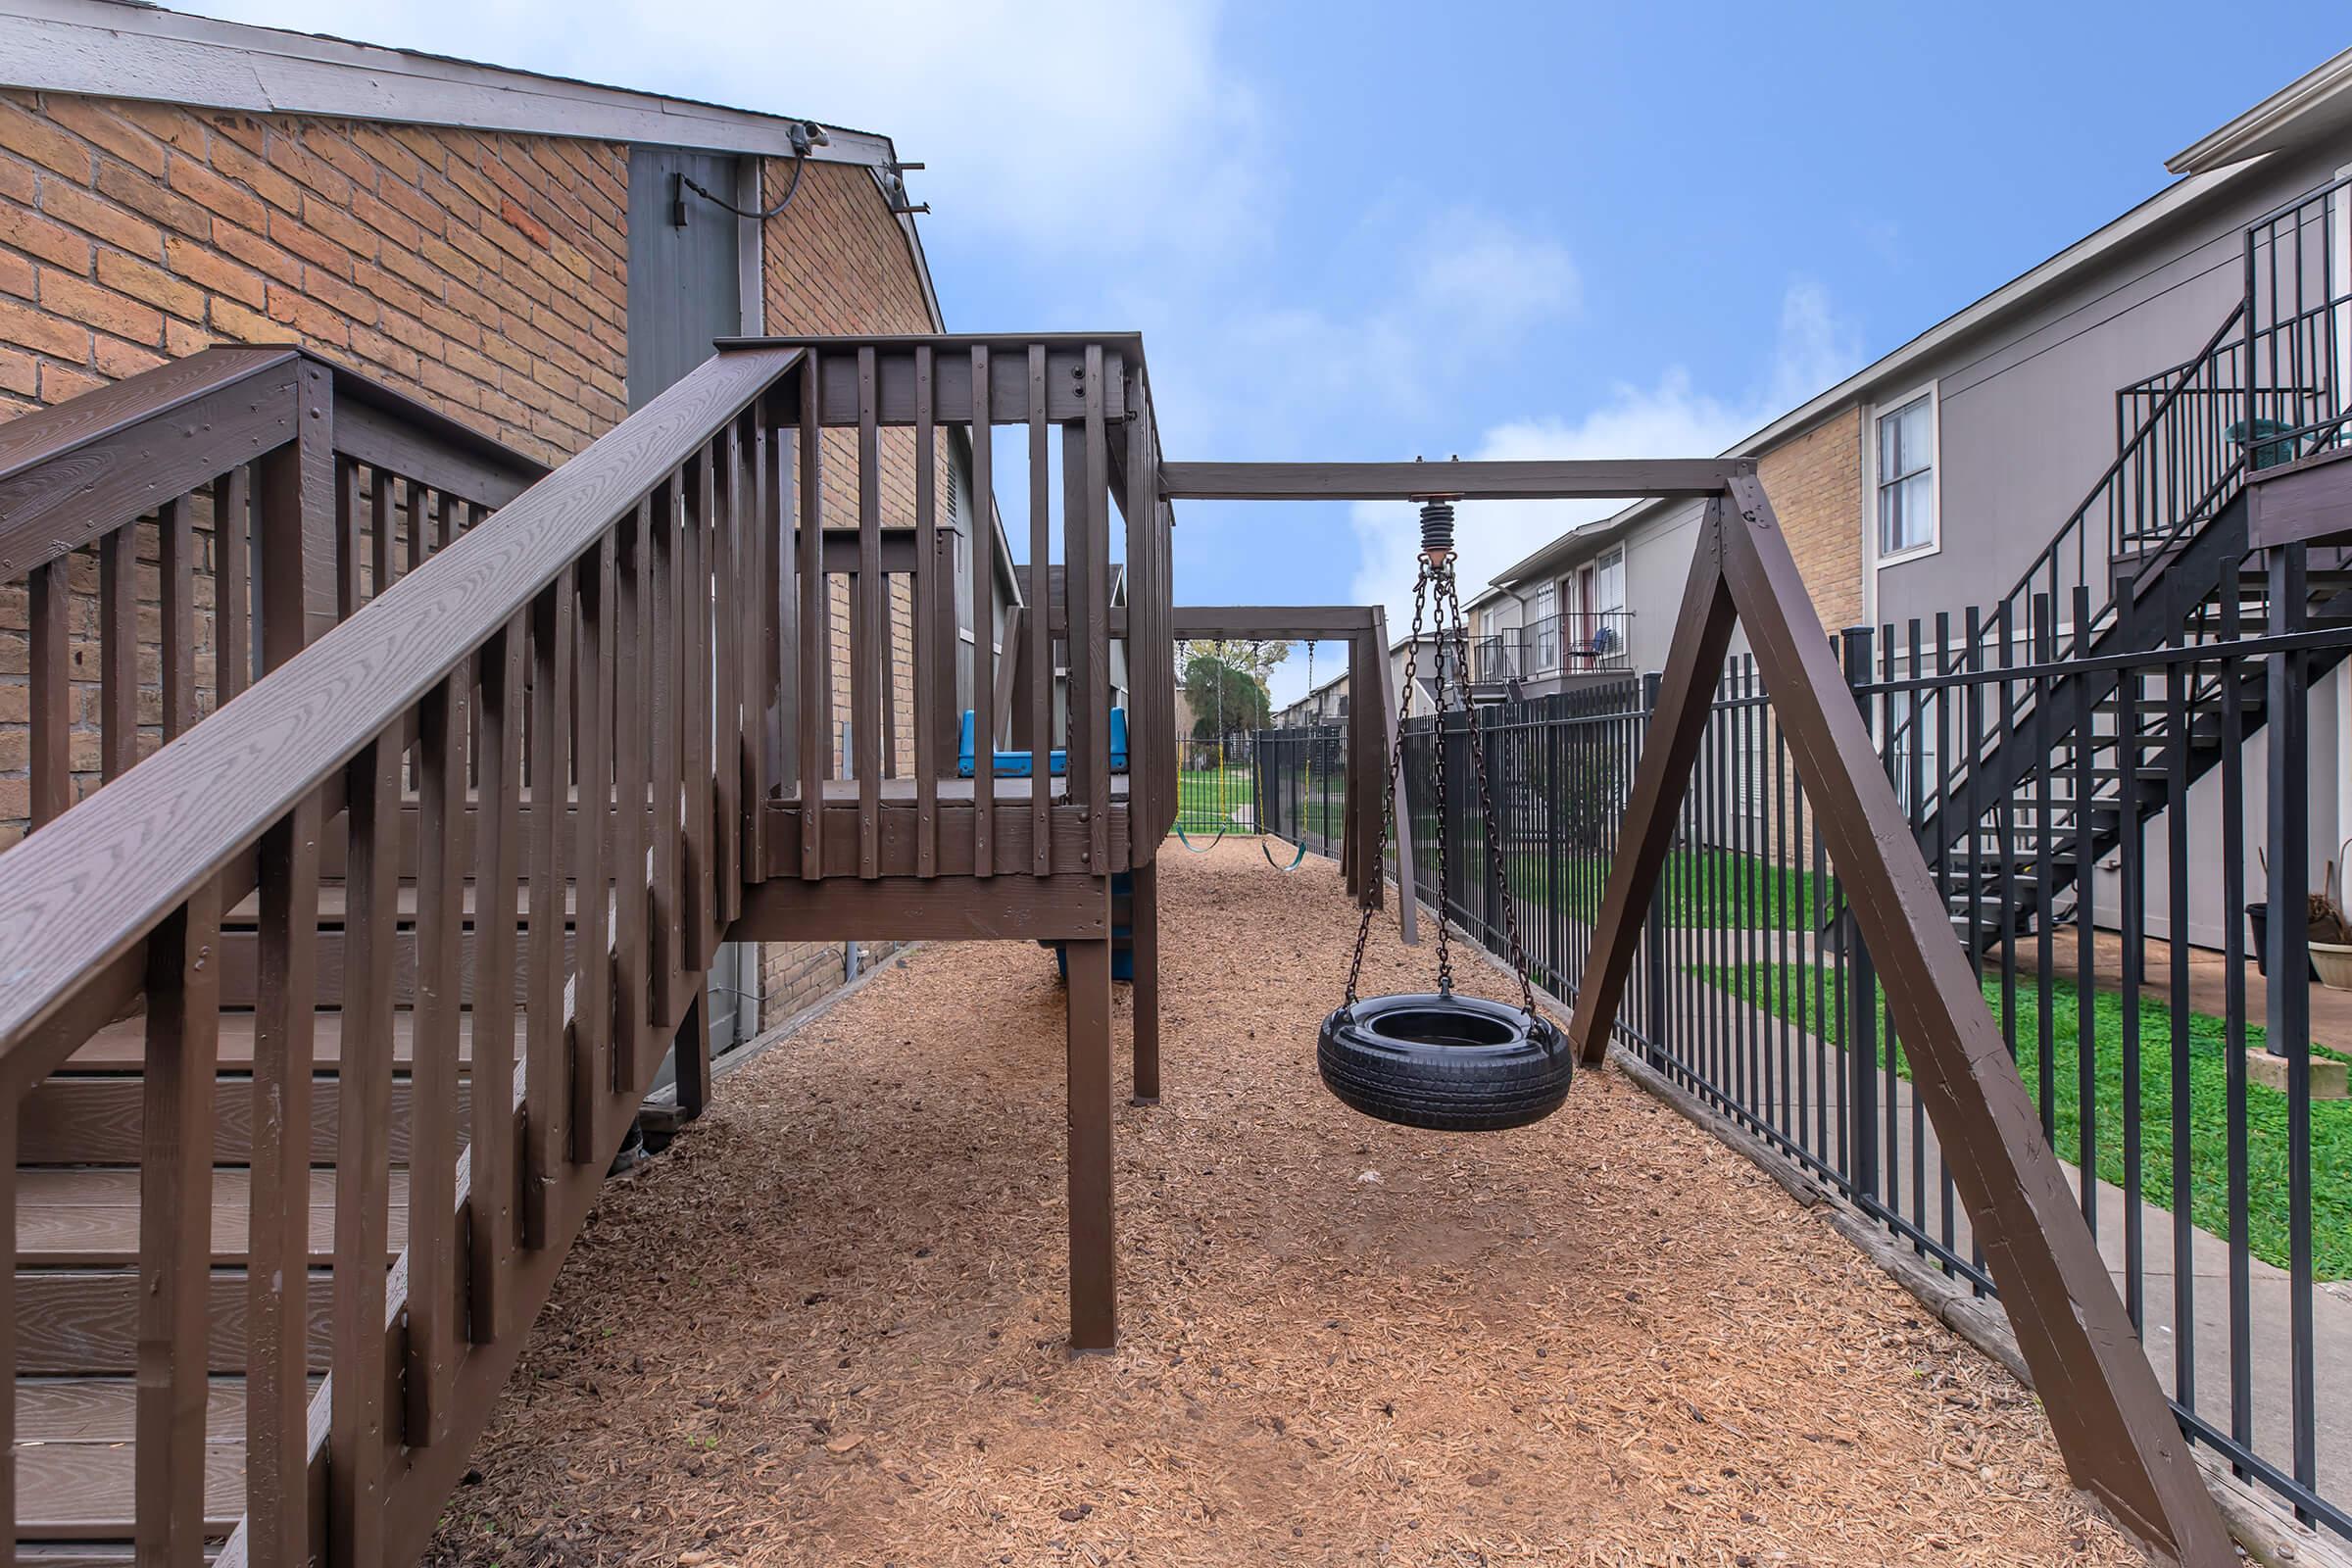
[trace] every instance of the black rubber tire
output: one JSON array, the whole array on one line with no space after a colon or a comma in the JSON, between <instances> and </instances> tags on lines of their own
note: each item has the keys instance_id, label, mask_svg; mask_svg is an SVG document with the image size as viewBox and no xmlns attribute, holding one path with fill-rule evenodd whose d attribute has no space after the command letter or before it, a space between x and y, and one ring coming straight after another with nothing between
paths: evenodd
<instances>
[{"instance_id":1,"label":"black rubber tire","mask_svg":"<svg viewBox=\"0 0 2352 1568\"><path fill-rule=\"evenodd\" d=\"M1564 1102L1573 1076L1574 1056L1555 1025L1541 1016L1533 1020L1515 1007L1472 997L1411 994L1361 999L1327 1015L1318 1036L1318 1068L1325 1085L1357 1111L1398 1125L1439 1131L1489 1131L1523 1126L1547 1116Z\"/></svg>"}]
</instances>

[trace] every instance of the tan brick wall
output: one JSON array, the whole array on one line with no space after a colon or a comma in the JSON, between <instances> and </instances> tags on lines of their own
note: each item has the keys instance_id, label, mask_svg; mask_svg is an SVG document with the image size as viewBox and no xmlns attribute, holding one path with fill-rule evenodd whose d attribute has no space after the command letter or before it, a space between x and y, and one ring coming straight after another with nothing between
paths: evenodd
<instances>
[{"instance_id":1,"label":"tan brick wall","mask_svg":"<svg viewBox=\"0 0 2352 1568\"><path fill-rule=\"evenodd\" d=\"M620 144L284 117L251 117L69 96L0 91L0 416L58 401L218 342L297 342L365 372L546 462L561 462L625 415L628 147ZM792 206L764 234L765 312L772 330L922 331L932 326L907 243L865 170L812 164ZM23 584L0 585L0 849L18 839L28 812L27 608ZM762 1013L770 1024L841 979L839 944L770 945L761 966L780 991ZM76 706L96 724L95 562L74 562ZM912 514L911 434L894 430L883 470L886 514ZM894 594L902 757L911 757L910 605ZM852 447L834 450L827 524L855 526ZM158 620L155 529L138 528L143 640L152 641ZM160 743L159 659L151 645L141 656L143 752ZM199 572L200 708L212 707L211 573ZM96 786L95 727L73 759L80 791ZM198 508L199 558L209 560L210 516ZM790 167L778 161L766 172L772 203ZM838 703L848 713L845 645Z\"/></svg>"},{"instance_id":2,"label":"tan brick wall","mask_svg":"<svg viewBox=\"0 0 2352 1568\"><path fill-rule=\"evenodd\" d=\"M0 410L53 402L217 342L299 342L393 385L546 462L575 452L625 414L627 148L617 144L282 117L247 117L151 104L0 92Z\"/></svg>"},{"instance_id":3,"label":"tan brick wall","mask_svg":"<svg viewBox=\"0 0 2352 1568\"><path fill-rule=\"evenodd\" d=\"M1859 408L1850 408L1764 454L1758 472L1823 625L1834 633L1857 621L1863 613L1862 569L1861 418ZM1773 841L1776 860L1800 866L1809 862L1811 832L1806 800L1791 776L1784 781L1778 815L1786 835ZM1765 767L1771 767L1770 736L1762 741ZM1770 802L1769 785L1758 791L1759 802Z\"/></svg>"},{"instance_id":4,"label":"tan brick wall","mask_svg":"<svg viewBox=\"0 0 2352 1568\"><path fill-rule=\"evenodd\" d=\"M1859 409L1848 409L1766 454L1759 461L1759 475L1824 625L1834 632L1855 622L1862 613L1862 511Z\"/></svg>"}]
</instances>

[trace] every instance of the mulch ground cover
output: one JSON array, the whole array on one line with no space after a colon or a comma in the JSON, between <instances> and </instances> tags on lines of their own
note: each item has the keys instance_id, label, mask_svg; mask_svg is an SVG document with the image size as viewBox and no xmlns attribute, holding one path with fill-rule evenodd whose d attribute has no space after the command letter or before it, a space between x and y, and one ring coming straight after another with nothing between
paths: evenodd
<instances>
[{"instance_id":1,"label":"mulch ground cover","mask_svg":"<svg viewBox=\"0 0 2352 1568\"><path fill-rule=\"evenodd\" d=\"M1121 1345L1112 1356L1064 1353L1062 1000L1051 956L1024 944L932 946L722 1083L714 1110L663 1156L611 1186L445 1518L428 1560L471 1564L2118 1564L2141 1559L2069 1486L2036 1402L1744 1160L1613 1072L1582 1077L1562 1111L1536 1127L1485 1137L1409 1132L1355 1116L1316 1082L1312 1034L1341 989L1355 923L1328 861L1278 876L1250 842L1163 857L1165 1103L1117 1112ZM1365 990L1425 989L1431 953L1400 948L1390 920L1374 924ZM1473 955L1459 964L1463 989L1500 996L1504 979Z\"/></svg>"}]
</instances>

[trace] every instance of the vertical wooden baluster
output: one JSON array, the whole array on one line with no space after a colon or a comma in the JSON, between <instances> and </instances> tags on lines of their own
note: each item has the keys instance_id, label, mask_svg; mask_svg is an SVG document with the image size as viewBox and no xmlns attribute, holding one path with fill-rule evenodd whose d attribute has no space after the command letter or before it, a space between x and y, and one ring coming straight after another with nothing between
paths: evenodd
<instances>
[{"instance_id":1,"label":"vertical wooden baluster","mask_svg":"<svg viewBox=\"0 0 2352 1568\"><path fill-rule=\"evenodd\" d=\"M348 765L345 955L335 1167L329 1457L329 1560L341 1568L373 1568L384 1560L387 1449L385 1312L389 1253L389 1135L401 824L399 725L369 741Z\"/></svg>"},{"instance_id":2,"label":"vertical wooden baluster","mask_svg":"<svg viewBox=\"0 0 2352 1568\"><path fill-rule=\"evenodd\" d=\"M134 1467L136 1552L141 1563L194 1565L202 1561L205 1507L205 1449L208 1384L207 1284L211 1269L214 1102L218 1055L220 901L217 882L207 881L150 936L148 949L146 1047L143 1063Z\"/></svg>"},{"instance_id":3,"label":"vertical wooden baluster","mask_svg":"<svg viewBox=\"0 0 2352 1568\"><path fill-rule=\"evenodd\" d=\"M16 1286L16 1236L19 1105L14 1100L0 1116L0 1213L8 1216L7 1228L0 1235L0 1365L11 1369L12 1396L0 1402L0 1519L10 1521L10 1528L0 1531L0 1568L16 1568L17 1556L14 1523L19 1517L16 1467L16 1400L13 1390L14 1370L19 1365Z\"/></svg>"},{"instance_id":4,"label":"vertical wooden baluster","mask_svg":"<svg viewBox=\"0 0 2352 1568\"><path fill-rule=\"evenodd\" d=\"M1155 783L1160 765L1159 752L1174 735L1172 713L1162 730L1158 703L1161 684L1155 677L1157 621L1162 593L1156 545L1157 493L1151 461L1149 416L1140 368L1131 368L1125 431L1127 491L1123 503L1128 588L1128 627L1125 650L1132 708L1129 717L1129 787L1130 861L1141 867L1156 854L1151 828L1156 820ZM1135 948L1140 979L1141 941Z\"/></svg>"},{"instance_id":5,"label":"vertical wooden baluster","mask_svg":"<svg viewBox=\"0 0 2352 1568\"><path fill-rule=\"evenodd\" d=\"M799 724L801 873L806 880L822 876L823 785L831 773L832 743L829 731L831 678L829 588L822 561L823 502L821 480L821 380L819 355L811 349L805 360L800 382L801 410L798 452L800 631L797 708Z\"/></svg>"},{"instance_id":6,"label":"vertical wooden baluster","mask_svg":"<svg viewBox=\"0 0 2352 1568\"><path fill-rule=\"evenodd\" d=\"M1048 392L1047 354L1043 344L1032 344L1028 354L1030 524L1028 702L1032 758L1031 792L1032 872L1044 876L1052 871L1051 794L1051 754L1053 747L1054 636L1051 580L1050 447L1047 415ZM1072 620L1065 602L1065 625Z\"/></svg>"},{"instance_id":7,"label":"vertical wooden baluster","mask_svg":"<svg viewBox=\"0 0 2352 1568\"><path fill-rule=\"evenodd\" d=\"M880 558L878 411L875 350L859 348L857 363L858 416L857 444L858 491L858 574L851 607L851 682L853 771L857 783L859 877L871 879L880 873L881 682L889 677L881 665L880 626L887 612L886 588Z\"/></svg>"},{"instance_id":8,"label":"vertical wooden baluster","mask_svg":"<svg viewBox=\"0 0 2352 1568\"><path fill-rule=\"evenodd\" d=\"M429 510L426 487L418 480L404 480L402 487L408 545L408 569L415 570L429 555L427 529Z\"/></svg>"},{"instance_id":9,"label":"vertical wooden baluster","mask_svg":"<svg viewBox=\"0 0 2352 1568\"><path fill-rule=\"evenodd\" d=\"M167 502L159 513L160 671L160 716L165 742L175 739L196 721L195 545L191 498L184 495Z\"/></svg>"},{"instance_id":10,"label":"vertical wooden baluster","mask_svg":"<svg viewBox=\"0 0 2352 1568\"><path fill-rule=\"evenodd\" d=\"M255 1568L304 1568L310 1553L307 1405L316 949L319 865L319 803L313 795L264 834L259 857L260 920L252 1096L253 1136L249 1233L246 1442L248 1561Z\"/></svg>"},{"instance_id":11,"label":"vertical wooden baluster","mask_svg":"<svg viewBox=\"0 0 2352 1568\"><path fill-rule=\"evenodd\" d=\"M953 690L941 693L936 662L940 653L938 608L950 595L942 587L937 533L935 393L933 350L926 344L915 349L915 476L916 543L912 641L917 875L930 878L938 873L938 710L952 704Z\"/></svg>"},{"instance_id":12,"label":"vertical wooden baluster","mask_svg":"<svg viewBox=\"0 0 2352 1568\"><path fill-rule=\"evenodd\" d=\"M883 780L902 777L897 747L896 611L893 574L886 569L880 574L879 611L873 617L875 647L871 660L878 672L877 686L880 708L876 729L880 757L876 774Z\"/></svg>"},{"instance_id":13,"label":"vertical wooden baluster","mask_svg":"<svg viewBox=\"0 0 2352 1568\"><path fill-rule=\"evenodd\" d=\"M413 1022L410 1177L406 1439L411 1446L424 1447L447 1437L447 1393L456 1355L457 1271L455 1206L456 1128L462 994L465 807L463 694L471 679L466 660L426 693L419 704L415 769L417 787L416 976ZM476 1004L490 1000L476 989Z\"/></svg>"},{"instance_id":14,"label":"vertical wooden baluster","mask_svg":"<svg viewBox=\"0 0 2352 1568\"><path fill-rule=\"evenodd\" d=\"M683 787L681 712L681 667L677 552L683 494L683 473L673 473L655 495L649 517L648 556L651 570L646 592L652 620L653 679L648 709L651 727L652 912L648 977L653 991L651 1032L662 1049L678 1011L677 989L682 925L681 897L680 799Z\"/></svg>"},{"instance_id":15,"label":"vertical wooden baluster","mask_svg":"<svg viewBox=\"0 0 2352 1568\"><path fill-rule=\"evenodd\" d=\"M335 484L336 594L338 617L347 620L365 601L362 570L365 555L361 514L359 466L356 460L338 457L335 462Z\"/></svg>"},{"instance_id":16,"label":"vertical wooden baluster","mask_svg":"<svg viewBox=\"0 0 2352 1568\"><path fill-rule=\"evenodd\" d=\"M580 565L577 618L576 825L574 875L576 882L574 1019L570 1156L575 1164L601 1164L611 1156L618 1130L607 1128L613 1110L612 1063L609 847L612 835L612 774L609 730L613 675L611 607L615 546L610 527Z\"/></svg>"},{"instance_id":17,"label":"vertical wooden baluster","mask_svg":"<svg viewBox=\"0 0 2352 1568\"><path fill-rule=\"evenodd\" d=\"M614 728L615 815L613 845L615 879L614 1051L621 1089L633 1093L644 1085L651 1071L648 986L649 944L647 888L649 726L647 659L651 651L650 537L655 514L650 498L621 523L614 580L615 672Z\"/></svg>"},{"instance_id":18,"label":"vertical wooden baluster","mask_svg":"<svg viewBox=\"0 0 2352 1568\"><path fill-rule=\"evenodd\" d=\"M742 726L741 717L741 611L744 564L740 545L750 520L739 423L733 421L710 449L720 478L712 521L714 740L714 916L722 924L737 913L743 875L741 857Z\"/></svg>"},{"instance_id":19,"label":"vertical wooden baluster","mask_svg":"<svg viewBox=\"0 0 2352 1568\"><path fill-rule=\"evenodd\" d=\"M699 978L710 962L713 904L711 753L712 703L710 631L711 623L710 523L713 507L713 473L708 447L689 468L689 486L682 555L681 645L685 652L681 683L686 795L684 906L686 916L681 960L684 971Z\"/></svg>"},{"instance_id":20,"label":"vertical wooden baluster","mask_svg":"<svg viewBox=\"0 0 2352 1568\"><path fill-rule=\"evenodd\" d=\"M381 596L397 579L396 533L392 495L393 475L381 468L371 468L370 473L370 518L373 530L371 557L374 595Z\"/></svg>"},{"instance_id":21,"label":"vertical wooden baluster","mask_svg":"<svg viewBox=\"0 0 2352 1568\"><path fill-rule=\"evenodd\" d=\"M520 801L520 764L527 663L525 620L518 614L486 643L477 659L475 703L478 790L474 820L475 938L471 1001L470 1127L469 1337L474 1344L492 1344L510 1330L507 1280L514 1258L515 1179L514 1092L519 860L521 845L528 832Z\"/></svg>"},{"instance_id":22,"label":"vertical wooden baluster","mask_svg":"<svg viewBox=\"0 0 2352 1568\"><path fill-rule=\"evenodd\" d=\"M456 538L459 530L459 517L462 502L457 495L444 491L436 494L435 536L435 549L446 547Z\"/></svg>"},{"instance_id":23,"label":"vertical wooden baluster","mask_svg":"<svg viewBox=\"0 0 2352 1568\"><path fill-rule=\"evenodd\" d=\"M566 565L533 603L530 652L528 924L525 965L529 999L526 1016L524 1234L534 1250L551 1244L549 1201L553 1184L560 1178L567 1147L568 1085L566 1041L565 892L562 842L565 816L569 698L572 686L573 570ZM512 999L489 999L496 1005Z\"/></svg>"},{"instance_id":24,"label":"vertical wooden baluster","mask_svg":"<svg viewBox=\"0 0 2352 1568\"><path fill-rule=\"evenodd\" d=\"M998 630L995 593L996 536L993 492L993 427L990 354L986 344L971 348L973 512L968 523L972 543L971 614L974 641L973 673L970 697L974 712L974 800L972 875L985 878L994 874L996 835L994 760L999 715L995 701L995 649Z\"/></svg>"},{"instance_id":25,"label":"vertical wooden baluster","mask_svg":"<svg viewBox=\"0 0 2352 1568\"><path fill-rule=\"evenodd\" d=\"M214 564L216 608L216 704L224 704L246 689L252 679L253 656L250 611L251 574L250 526L253 491L251 466L241 465L215 482Z\"/></svg>"},{"instance_id":26,"label":"vertical wooden baluster","mask_svg":"<svg viewBox=\"0 0 2352 1568\"><path fill-rule=\"evenodd\" d=\"M124 523L100 541L101 773L103 781L112 781L136 762L138 756L137 705L138 701L135 525Z\"/></svg>"},{"instance_id":27,"label":"vertical wooden baluster","mask_svg":"<svg viewBox=\"0 0 2352 1568\"><path fill-rule=\"evenodd\" d=\"M260 460L253 524L256 544L250 556L260 579L256 599L260 611L262 668L272 671L305 647L314 634L309 582L315 563L331 573L333 538L316 539L308 507L315 503L328 511L319 531L330 534L333 528L331 479L323 496L314 494L310 472L317 439L306 424L303 439L274 450ZM335 601L335 591L329 586L321 612Z\"/></svg>"},{"instance_id":28,"label":"vertical wooden baluster","mask_svg":"<svg viewBox=\"0 0 2352 1568\"><path fill-rule=\"evenodd\" d=\"M71 763L74 707L72 683L70 557L60 557L32 569L29 580L30 643L29 655L30 751L30 822L36 829L62 813L73 802Z\"/></svg>"},{"instance_id":29,"label":"vertical wooden baluster","mask_svg":"<svg viewBox=\"0 0 2352 1568\"><path fill-rule=\"evenodd\" d=\"M1098 876L1111 872L1109 826L1111 811L1108 706L1109 681L1108 467L1103 353L1101 343L1088 343L1084 353L1084 413L1082 461L1065 451L1065 465L1078 474L1082 505L1065 516L1065 538L1083 535L1085 542L1083 583L1079 571L1069 573L1073 610L1071 621L1071 712L1086 714L1083 739L1074 728L1069 740L1068 768L1073 792L1083 778L1082 815L1087 827L1089 869ZM1082 598L1083 619L1074 609Z\"/></svg>"},{"instance_id":30,"label":"vertical wooden baluster","mask_svg":"<svg viewBox=\"0 0 2352 1568\"><path fill-rule=\"evenodd\" d=\"M781 444L771 429L770 403L762 398L751 411L750 459L753 512L747 522L749 570L745 632L747 760L750 771L748 828L749 880L763 880L767 877L768 800L781 771L781 487L776 466Z\"/></svg>"}]
</instances>

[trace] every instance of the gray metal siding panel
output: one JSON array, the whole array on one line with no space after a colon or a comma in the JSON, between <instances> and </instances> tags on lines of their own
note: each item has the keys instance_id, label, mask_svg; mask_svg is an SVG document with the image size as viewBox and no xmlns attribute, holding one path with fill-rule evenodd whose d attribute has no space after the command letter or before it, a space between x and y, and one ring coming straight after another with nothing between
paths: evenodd
<instances>
[{"instance_id":1,"label":"gray metal siding panel","mask_svg":"<svg viewBox=\"0 0 2352 1568\"><path fill-rule=\"evenodd\" d=\"M736 216L691 192L685 193L685 227L674 224L672 205L679 173L732 200L736 189L737 160L731 156L638 145L630 150L627 377L630 409L641 407L710 356L713 340L742 330L740 226Z\"/></svg>"}]
</instances>

